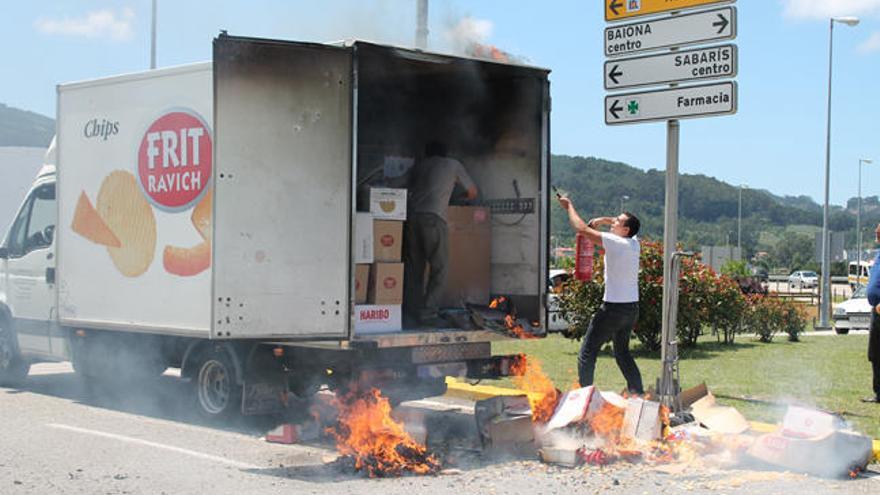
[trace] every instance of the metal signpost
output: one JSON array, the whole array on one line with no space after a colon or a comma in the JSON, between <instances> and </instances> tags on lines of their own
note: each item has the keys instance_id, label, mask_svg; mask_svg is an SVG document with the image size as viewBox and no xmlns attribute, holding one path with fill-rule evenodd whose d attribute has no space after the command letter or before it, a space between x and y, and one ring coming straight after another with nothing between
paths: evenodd
<instances>
[{"instance_id":1,"label":"metal signpost","mask_svg":"<svg viewBox=\"0 0 880 495\"><path fill-rule=\"evenodd\" d=\"M605 21L612 22L630 18L656 14L673 11L678 11L692 8L718 4L731 3L736 0L605 0Z\"/></svg>"},{"instance_id":2,"label":"metal signpost","mask_svg":"<svg viewBox=\"0 0 880 495\"><path fill-rule=\"evenodd\" d=\"M677 363L676 318L678 282L675 248L677 241L678 199L678 174L680 119L734 114L737 110L737 83L729 81L680 86L679 83L736 77L738 57L736 45L728 44L684 50L680 47L736 39L736 8L730 7L705 9L683 14L679 11L735 2L732 0L603 0L605 4L605 20L611 22L642 16L658 15L653 19L627 24L613 24L605 28L605 55L611 58L605 62L603 77L606 90L665 85L669 87L635 92L610 94L605 97L605 121L607 125L615 125L662 121L667 123L666 193L664 227L664 274L662 315L661 356L662 368L657 388L660 401L677 413L680 409ZM628 58L619 57L669 48L666 53Z\"/></svg>"}]
</instances>

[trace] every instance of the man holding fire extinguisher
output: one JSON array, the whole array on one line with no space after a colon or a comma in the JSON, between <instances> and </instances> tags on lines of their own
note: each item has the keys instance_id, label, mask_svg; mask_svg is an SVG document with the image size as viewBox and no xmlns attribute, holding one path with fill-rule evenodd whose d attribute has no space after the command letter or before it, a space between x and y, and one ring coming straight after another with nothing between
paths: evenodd
<instances>
[{"instance_id":1,"label":"man holding fire extinguisher","mask_svg":"<svg viewBox=\"0 0 880 495\"><path fill-rule=\"evenodd\" d=\"M584 222L568 197L557 194L560 205L568 214L570 224L575 231L593 243L604 248L604 279L605 285L603 303L591 319L582 343L578 359L579 382L582 387L592 385L598 352L605 343L612 340L616 362L627 382L628 392L640 395L644 393L640 371L629 350L631 334L639 314L638 291L638 277L640 253L639 241L635 237L640 227L640 221L632 213L624 212L616 217L600 217ZM610 225L609 232L598 230L601 225Z\"/></svg>"}]
</instances>

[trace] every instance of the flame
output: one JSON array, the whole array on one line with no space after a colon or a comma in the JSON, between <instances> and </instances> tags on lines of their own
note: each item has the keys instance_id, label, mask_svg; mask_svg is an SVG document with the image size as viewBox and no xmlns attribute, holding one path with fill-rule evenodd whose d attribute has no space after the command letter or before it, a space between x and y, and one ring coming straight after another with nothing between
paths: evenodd
<instances>
[{"instance_id":1,"label":"flame","mask_svg":"<svg viewBox=\"0 0 880 495\"><path fill-rule=\"evenodd\" d=\"M546 423L552 416L559 398L560 393L549 378L543 371L540 362L534 358L529 358L523 354L513 361L511 372L513 380L518 389L523 390L528 394L532 411L532 422Z\"/></svg>"},{"instance_id":2,"label":"flame","mask_svg":"<svg viewBox=\"0 0 880 495\"><path fill-rule=\"evenodd\" d=\"M537 339L538 337L533 334L526 332L522 325L517 323L514 315L509 314L504 317L505 325L512 335L518 338L523 339Z\"/></svg>"},{"instance_id":3,"label":"flame","mask_svg":"<svg viewBox=\"0 0 880 495\"><path fill-rule=\"evenodd\" d=\"M328 431L336 440L337 448L342 455L353 457L356 471L364 471L371 477L398 476L405 473L422 474L431 474L439 471L440 463L434 456L427 453L426 447L413 440L401 424L391 417L391 406L387 398L383 397L378 389L373 388L366 393L362 394L353 393L335 402L340 409L337 426Z\"/></svg>"},{"instance_id":4,"label":"flame","mask_svg":"<svg viewBox=\"0 0 880 495\"><path fill-rule=\"evenodd\" d=\"M498 296L500 297L495 298L490 302L489 307L491 309L496 309L502 304L506 302L507 298L503 296Z\"/></svg>"},{"instance_id":5,"label":"flame","mask_svg":"<svg viewBox=\"0 0 880 495\"><path fill-rule=\"evenodd\" d=\"M604 403L596 414L589 420L590 426L594 433L603 438L608 442L612 444L616 444L620 443L621 432L623 425L625 410L608 403Z\"/></svg>"},{"instance_id":6,"label":"flame","mask_svg":"<svg viewBox=\"0 0 880 495\"><path fill-rule=\"evenodd\" d=\"M473 57L491 60L506 63L510 62L512 57L504 51L493 45L487 44L482 44L474 41L469 47L468 52Z\"/></svg>"}]
</instances>

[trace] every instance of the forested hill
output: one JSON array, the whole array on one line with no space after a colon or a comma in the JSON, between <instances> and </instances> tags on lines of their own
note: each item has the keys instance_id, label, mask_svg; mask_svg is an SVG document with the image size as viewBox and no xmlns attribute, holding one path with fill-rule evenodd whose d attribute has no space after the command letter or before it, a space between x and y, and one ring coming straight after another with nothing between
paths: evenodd
<instances>
[{"instance_id":1,"label":"forested hill","mask_svg":"<svg viewBox=\"0 0 880 495\"><path fill-rule=\"evenodd\" d=\"M568 193L584 217L611 215L619 211L622 205L642 219L643 235L658 239L662 238L665 194L665 172L657 170L644 171L624 164L591 157L577 157L562 155L552 155L552 184ZM707 176L681 174L679 187L680 240L693 245L722 242L732 234L735 243L740 188ZM822 225L821 207L807 197L778 197L766 191L743 188L743 243L755 245L761 230L776 230L791 225ZM836 206L832 213L831 230L844 230L855 224L852 213ZM562 211L555 206L552 213L554 233L562 239L568 239L572 233Z\"/></svg>"},{"instance_id":2,"label":"forested hill","mask_svg":"<svg viewBox=\"0 0 880 495\"><path fill-rule=\"evenodd\" d=\"M0 103L0 146L31 147L39 147L44 148L48 146L55 132L55 124L54 120L39 114L10 107Z\"/></svg>"}]
</instances>

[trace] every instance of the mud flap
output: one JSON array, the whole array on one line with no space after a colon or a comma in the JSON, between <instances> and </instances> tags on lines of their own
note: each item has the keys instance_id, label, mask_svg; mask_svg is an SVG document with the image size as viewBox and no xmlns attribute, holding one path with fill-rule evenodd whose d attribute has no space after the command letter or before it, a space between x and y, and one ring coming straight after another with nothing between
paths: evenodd
<instances>
[{"instance_id":1,"label":"mud flap","mask_svg":"<svg viewBox=\"0 0 880 495\"><path fill-rule=\"evenodd\" d=\"M286 411L288 399L287 383L283 374L275 377L269 376L261 377L261 381L245 382L243 386L242 403L242 415L274 414Z\"/></svg>"}]
</instances>

